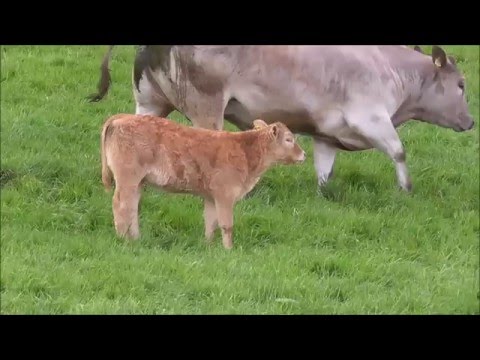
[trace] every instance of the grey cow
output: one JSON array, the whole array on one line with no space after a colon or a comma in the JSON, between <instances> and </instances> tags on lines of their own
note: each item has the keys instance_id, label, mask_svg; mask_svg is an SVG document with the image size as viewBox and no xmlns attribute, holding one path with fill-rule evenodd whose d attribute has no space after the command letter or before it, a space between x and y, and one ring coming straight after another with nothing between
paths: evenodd
<instances>
[{"instance_id":1,"label":"grey cow","mask_svg":"<svg viewBox=\"0 0 480 360\"><path fill-rule=\"evenodd\" d=\"M454 59L437 46L432 47L432 56L423 53L419 47L412 49L406 46L140 46L137 52L133 69L133 87L137 114L153 114L164 117L176 109L189 118L193 126L214 129L223 129L224 118L241 129L251 128L254 120L259 118L269 123L276 121L284 122L293 132L312 135L314 143L314 160L319 186L324 185L331 176L337 150L356 151L377 148L389 156L395 164L399 187L407 191L411 191L411 183L406 164L404 149L395 128L412 118L458 131L470 130L475 124L466 104L465 79L458 69ZM111 46L102 63L99 93L91 97L91 101L98 101L107 93L110 81L108 63L112 50Z\"/></svg>"}]
</instances>

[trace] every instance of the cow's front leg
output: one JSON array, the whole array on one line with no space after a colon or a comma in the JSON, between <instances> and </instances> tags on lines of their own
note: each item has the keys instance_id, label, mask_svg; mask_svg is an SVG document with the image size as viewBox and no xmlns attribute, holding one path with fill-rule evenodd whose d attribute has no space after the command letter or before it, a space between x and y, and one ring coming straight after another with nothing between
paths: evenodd
<instances>
[{"instance_id":1,"label":"cow's front leg","mask_svg":"<svg viewBox=\"0 0 480 360\"><path fill-rule=\"evenodd\" d=\"M349 112L346 113L345 119L352 130L356 132L370 142L375 147L389 156L395 164L398 183L401 188L406 191L411 191L412 187L406 164L406 157L404 148L387 112L382 109L377 109L373 112L369 109L375 109L375 107L362 106L362 107L352 108ZM361 111L362 108L366 110Z\"/></svg>"},{"instance_id":2,"label":"cow's front leg","mask_svg":"<svg viewBox=\"0 0 480 360\"><path fill-rule=\"evenodd\" d=\"M314 138L314 145L313 149L314 151L314 164L316 171L317 175L318 185L321 189L333 175L333 168L336 156L337 149L324 141Z\"/></svg>"}]
</instances>

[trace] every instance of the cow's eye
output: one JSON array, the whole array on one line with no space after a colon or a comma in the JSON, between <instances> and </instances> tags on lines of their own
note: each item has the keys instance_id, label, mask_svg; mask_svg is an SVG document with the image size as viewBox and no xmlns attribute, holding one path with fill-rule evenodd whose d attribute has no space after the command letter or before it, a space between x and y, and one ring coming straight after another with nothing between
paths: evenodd
<instances>
[{"instance_id":1,"label":"cow's eye","mask_svg":"<svg viewBox=\"0 0 480 360\"><path fill-rule=\"evenodd\" d=\"M461 90L464 91L465 84L463 80L461 80L458 85Z\"/></svg>"}]
</instances>

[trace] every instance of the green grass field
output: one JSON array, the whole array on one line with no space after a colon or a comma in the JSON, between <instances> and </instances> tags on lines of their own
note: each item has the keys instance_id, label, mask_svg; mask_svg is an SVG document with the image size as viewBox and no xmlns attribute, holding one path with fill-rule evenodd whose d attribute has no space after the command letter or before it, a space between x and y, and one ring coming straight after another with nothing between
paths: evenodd
<instances>
[{"instance_id":1,"label":"green grass field","mask_svg":"<svg viewBox=\"0 0 480 360\"><path fill-rule=\"evenodd\" d=\"M300 166L275 168L267 172L252 194L235 207L234 250L224 251L219 233L212 248L205 246L203 240L202 201L194 196L166 194L147 189L142 197L140 221L142 239L134 244L126 244L115 237L111 209L111 194L105 193L100 176L99 134L103 121L113 113L135 112L130 80L134 48L123 46L115 48L111 65L113 82L109 95L101 103L89 104L83 99L95 90L99 75L98 68L107 46L7 46L1 53L1 314L447 314L479 314L479 46L445 46L446 51L455 56L466 76L470 108L477 122L474 132L460 133L412 121L398 130L407 151L407 161L414 187L411 195L398 191L393 163L379 151L340 153L337 158L335 173L323 196L317 194L311 139L300 139L308 155L306 163ZM170 118L187 123L179 113L173 113Z\"/></svg>"}]
</instances>

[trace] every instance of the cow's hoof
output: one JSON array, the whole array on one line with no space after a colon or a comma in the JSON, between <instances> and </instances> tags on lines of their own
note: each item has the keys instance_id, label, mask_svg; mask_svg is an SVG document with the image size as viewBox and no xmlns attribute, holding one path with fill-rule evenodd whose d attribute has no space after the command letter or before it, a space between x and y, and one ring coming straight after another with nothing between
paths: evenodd
<instances>
[{"instance_id":1,"label":"cow's hoof","mask_svg":"<svg viewBox=\"0 0 480 360\"><path fill-rule=\"evenodd\" d=\"M402 192L409 194L412 193L412 185L413 184L409 183L408 184L404 186L400 185L399 188Z\"/></svg>"},{"instance_id":2,"label":"cow's hoof","mask_svg":"<svg viewBox=\"0 0 480 360\"><path fill-rule=\"evenodd\" d=\"M317 187L316 192L318 197L325 198L327 195L327 190L325 184L320 185L320 183Z\"/></svg>"}]
</instances>

